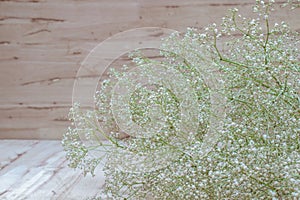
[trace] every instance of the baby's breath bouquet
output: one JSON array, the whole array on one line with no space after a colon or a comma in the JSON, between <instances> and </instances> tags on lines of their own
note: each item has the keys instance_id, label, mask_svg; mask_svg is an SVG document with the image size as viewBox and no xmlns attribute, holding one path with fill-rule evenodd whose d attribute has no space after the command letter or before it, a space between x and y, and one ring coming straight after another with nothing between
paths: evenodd
<instances>
[{"instance_id":1,"label":"baby's breath bouquet","mask_svg":"<svg viewBox=\"0 0 300 200\"><path fill-rule=\"evenodd\" d=\"M299 36L297 32L293 32L285 22L274 23L270 19L278 3L272 2L257 1L253 8L255 17L247 18L240 15L237 9L232 9L219 26L213 24L202 30L189 27L185 33L175 32L168 37L163 39L159 56L147 57L140 51L133 52L129 55L133 62L134 68L125 64L120 70L112 69L108 72L109 78L101 81L101 87L95 96L96 110L81 112L79 104L74 104L70 112L70 119L75 123L64 136L63 143L71 167L83 169L85 173L94 173L95 169L102 161L106 177L105 186L99 199L258 199L300 199L300 97ZM299 1L285 3L294 8L299 7Z\"/></svg>"}]
</instances>

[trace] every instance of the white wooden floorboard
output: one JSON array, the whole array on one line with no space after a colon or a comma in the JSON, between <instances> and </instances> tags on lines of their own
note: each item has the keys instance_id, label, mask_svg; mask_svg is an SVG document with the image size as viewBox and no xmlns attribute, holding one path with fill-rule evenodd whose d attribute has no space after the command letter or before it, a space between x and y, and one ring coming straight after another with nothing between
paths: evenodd
<instances>
[{"instance_id":1,"label":"white wooden floorboard","mask_svg":"<svg viewBox=\"0 0 300 200\"><path fill-rule=\"evenodd\" d=\"M59 141L45 141L19 140L0 140L0 199L9 200L21 200L25 199L32 200L52 200L61 199L66 200L80 200L97 195L104 184L104 175L101 169L98 169L95 177L89 176L84 177L81 171L71 169L66 165L68 164L65 158L65 154Z\"/></svg>"}]
</instances>

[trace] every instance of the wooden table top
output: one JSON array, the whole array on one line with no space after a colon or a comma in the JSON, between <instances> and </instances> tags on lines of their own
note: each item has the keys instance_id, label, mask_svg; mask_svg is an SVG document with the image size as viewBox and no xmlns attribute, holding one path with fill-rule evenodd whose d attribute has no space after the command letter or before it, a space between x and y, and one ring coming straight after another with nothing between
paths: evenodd
<instances>
[{"instance_id":1,"label":"wooden table top","mask_svg":"<svg viewBox=\"0 0 300 200\"><path fill-rule=\"evenodd\" d=\"M80 170L74 170L68 167L68 162L65 157L65 153L61 145L60 141L48 141L26 140L0 140L0 199L9 200L21 200L25 199L32 200L55 200L59 199L68 200L80 200L96 196L100 191L104 184L104 172L97 168L96 176L92 178L91 174L84 177Z\"/></svg>"}]
</instances>

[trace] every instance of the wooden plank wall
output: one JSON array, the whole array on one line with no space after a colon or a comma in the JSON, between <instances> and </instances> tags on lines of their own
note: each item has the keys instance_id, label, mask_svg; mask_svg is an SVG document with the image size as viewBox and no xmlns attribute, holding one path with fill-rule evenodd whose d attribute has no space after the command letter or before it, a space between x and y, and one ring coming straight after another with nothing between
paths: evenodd
<instances>
[{"instance_id":1,"label":"wooden plank wall","mask_svg":"<svg viewBox=\"0 0 300 200\"><path fill-rule=\"evenodd\" d=\"M62 0L0 0L0 138L37 139L60 139L69 123L66 116L71 105L72 89L76 74L81 62L96 45L108 37L122 31L138 27L155 26L169 28L183 31L188 26L202 27L213 22L219 22L229 8L238 7L246 15L250 13L254 0L167 0L163 1L155 0ZM284 10L277 14L276 19L288 21L295 30L300 30L299 11L290 12Z\"/></svg>"}]
</instances>

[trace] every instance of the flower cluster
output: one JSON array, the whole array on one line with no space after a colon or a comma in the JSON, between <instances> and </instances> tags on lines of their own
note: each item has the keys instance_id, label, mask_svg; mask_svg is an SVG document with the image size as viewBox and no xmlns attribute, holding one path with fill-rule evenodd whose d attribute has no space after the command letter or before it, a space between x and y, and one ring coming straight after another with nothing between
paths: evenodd
<instances>
[{"instance_id":1,"label":"flower cluster","mask_svg":"<svg viewBox=\"0 0 300 200\"><path fill-rule=\"evenodd\" d=\"M224 17L221 25L212 24L203 30L188 28L185 34L175 32L163 40L160 52L160 60L150 59L136 51L131 56L135 67L125 65L120 71L113 69L109 72L109 79L102 82L101 88L95 96L96 110L82 113L78 104L71 109L70 116L76 126L68 130L64 137L63 142L71 167L83 169L86 173L94 170L105 156L105 167L106 181L102 199L288 199L300 199L300 90L299 35L291 30L285 22L271 24L269 19L276 6L275 2L257 1L253 8L255 18L246 18L241 16L237 9L233 9ZM292 1L287 4L294 8L299 7L299 2ZM212 141L207 152L204 148L207 141ZM208 135L214 140L206 140Z\"/></svg>"}]
</instances>

